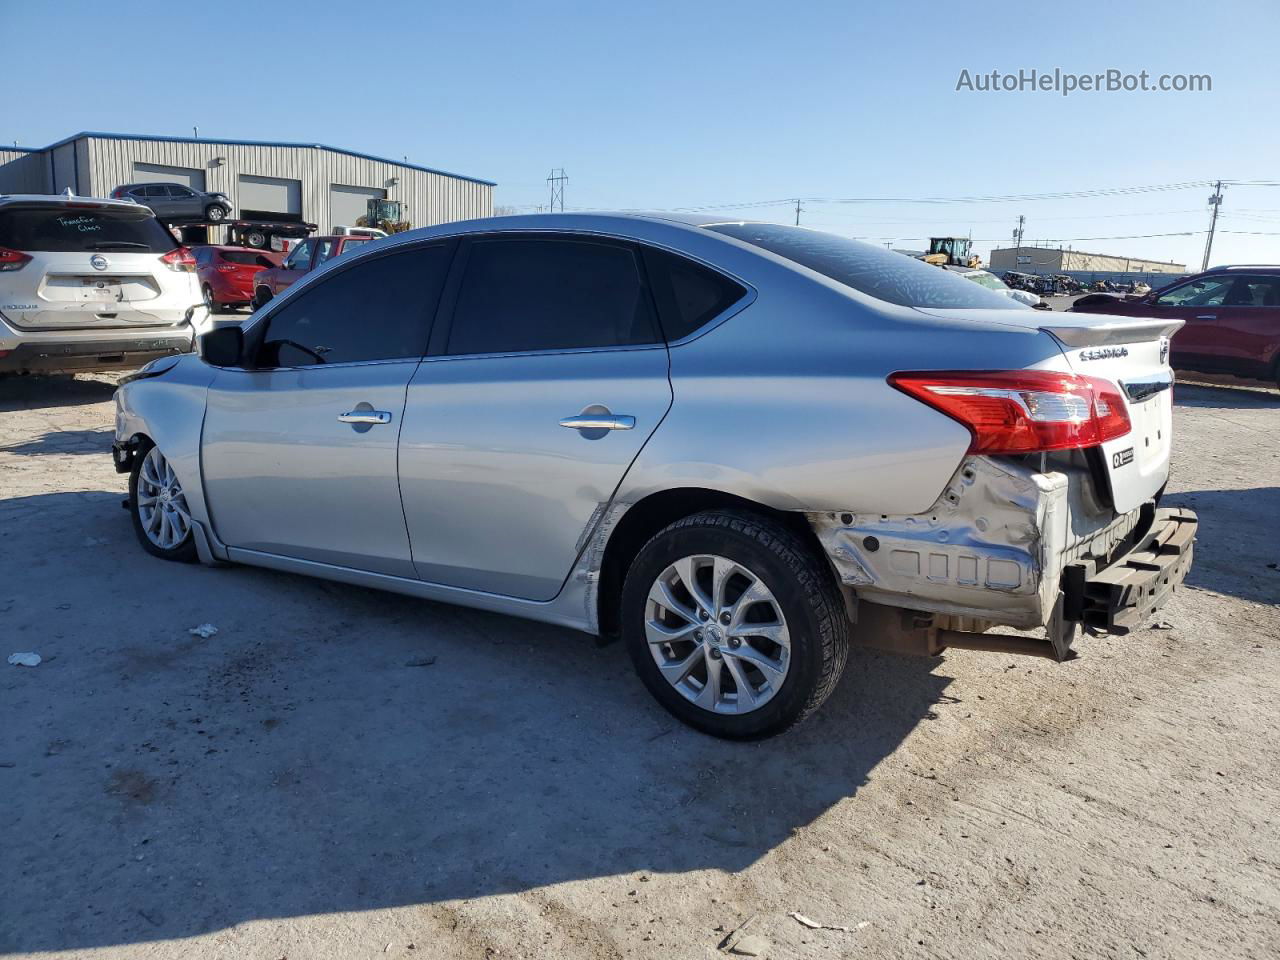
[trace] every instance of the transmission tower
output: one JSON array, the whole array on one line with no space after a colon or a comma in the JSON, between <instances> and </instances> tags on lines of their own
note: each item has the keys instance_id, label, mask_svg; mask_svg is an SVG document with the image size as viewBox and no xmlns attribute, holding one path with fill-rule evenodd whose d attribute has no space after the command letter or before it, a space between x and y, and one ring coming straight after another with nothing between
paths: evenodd
<instances>
[{"instance_id":1,"label":"transmission tower","mask_svg":"<svg viewBox=\"0 0 1280 960\"><path fill-rule=\"evenodd\" d=\"M550 189L550 212L556 212L558 202L560 212L564 212L564 200L565 184L568 178L564 168L553 168L547 179Z\"/></svg>"}]
</instances>

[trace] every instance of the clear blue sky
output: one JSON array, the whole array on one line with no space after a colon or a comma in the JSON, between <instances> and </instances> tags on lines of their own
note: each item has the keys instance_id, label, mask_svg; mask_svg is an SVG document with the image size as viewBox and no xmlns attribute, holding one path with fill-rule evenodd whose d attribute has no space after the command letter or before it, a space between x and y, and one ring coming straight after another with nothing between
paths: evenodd
<instances>
[{"instance_id":1,"label":"clear blue sky","mask_svg":"<svg viewBox=\"0 0 1280 960\"><path fill-rule=\"evenodd\" d=\"M1274 109L1280 78L1280 5L1273 0L1066 3L788 2L503 3L363 2L143 4L0 1L0 34L6 42L0 141L38 147L82 129L210 137L318 141L496 180L496 203L529 208L546 200L549 168L566 168L568 207L670 208L794 197L940 197L1036 194L1223 178L1280 180L1280 127ZM912 237L956 233L1004 243L1019 213L1027 215L1026 239L1060 239L1079 249L1200 262L1205 236L1083 240L1206 229L1208 188L1095 198L955 205L810 203L802 216L805 224L909 247ZM956 93L959 73L1057 68L1076 73L1104 71L1211 74L1208 93ZM1214 262L1280 262L1280 186L1228 188L1220 228L1277 235L1220 234ZM794 212L779 207L743 210L741 215L786 220Z\"/></svg>"}]
</instances>

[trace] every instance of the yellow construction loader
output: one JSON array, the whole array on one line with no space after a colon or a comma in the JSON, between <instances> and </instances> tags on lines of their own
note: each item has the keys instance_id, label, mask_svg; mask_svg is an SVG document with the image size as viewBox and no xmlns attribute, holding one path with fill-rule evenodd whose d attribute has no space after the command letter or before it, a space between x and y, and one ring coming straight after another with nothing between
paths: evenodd
<instances>
[{"instance_id":1,"label":"yellow construction loader","mask_svg":"<svg viewBox=\"0 0 1280 960\"><path fill-rule=\"evenodd\" d=\"M979 256L971 254L971 242L969 238L946 237L931 238L928 252L918 257L927 263L940 266L957 266L977 269L982 267L982 262Z\"/></svg>"}]
</instances>

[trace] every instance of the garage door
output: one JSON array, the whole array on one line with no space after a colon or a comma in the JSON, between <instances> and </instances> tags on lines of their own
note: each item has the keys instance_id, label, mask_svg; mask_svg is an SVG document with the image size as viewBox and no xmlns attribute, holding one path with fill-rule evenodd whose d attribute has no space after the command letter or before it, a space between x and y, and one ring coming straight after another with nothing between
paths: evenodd
<instances>
[{"instance_id":1,"label":"garage door","mask_svg":"<svg viewBox=\"0 0 1280 960\"><path fill-rule=\"evenodd\" d=\"M205 175L203 170L191 168L134 162L133 167L133 182L170 182L183 184L194 190L203 192L205 188Z\"/></svg>"},{"instance_id":2,"label":"garage door","mask_svg":"<svg viewBox=\"0 0 1280 960\"><path fill-rule=\"evenodd\" d=\"M369 199L386 199L386 191L382 189L346 185L330 184L330 221L332 226L353 226L357 224L357 218L367 215L367 203Z\"/></svg>"},{"instance_id":3,"label":"garage door","mask_svg":"<svg viewBox=\"0 0 1280 960\"><path fill-rule=\"evenodd\" d=\"M241 217L248 219L302 220L301 185L300 180L275 178L243 174L238 176L238 205Z\"/></svg>"}]
</instances>

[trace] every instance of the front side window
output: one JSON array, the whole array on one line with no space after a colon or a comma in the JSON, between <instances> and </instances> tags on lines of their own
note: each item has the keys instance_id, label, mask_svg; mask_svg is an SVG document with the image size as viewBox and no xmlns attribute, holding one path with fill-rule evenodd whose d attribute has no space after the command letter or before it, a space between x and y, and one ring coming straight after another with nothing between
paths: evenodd
<instances>
[{"instance_id":1,"label":"front side window","mask_svg":"<svg viewBox=\"0 0 1280 960\"><path fill-rule=\"evenodd\" d=\"M1232 278L1228 276L1217 276L1200 278L1176 287L1160 295L1155 302L1160 306L1221 306L1232 284Z\"/></svg>"},{"instance_id":2,"label":"front side window","mask_svg":"<svg viewBox=\"0 0 1280 960\"><path fill-rule=\"evenodd\" d=\"M420 357L425 351L429 328L450 263L451 245L440 243L374 258L322 279L269 315L258 353L257 367L295 367Z\"/></svg>"},{"instance_id":3,"label":"front side window","mask_svg":"<svg viewBox=\"0 0 1280 960\"><path fill-rule=\"evenodd\" d=\"M315 240L307 239L295 246L290 252L282 265L286 268L292 270L303 270L308 268L315 243Z\"/></svg>"},{"instance_id":4,"label":"front side window","mask_svg":"<svg viewBox=\"0 0 1280 960\"><path fill-rule=\"evenodd\" d=\"M328 239L318 241L318 251L315 263L318 266L328 261L333 255L335 247L335 241Z\"/></svg>"},{"instance_id":5,"label":"front side window","mask_svg":"<svg viewBox=\"0 0 1280 960\"><path fill-rule=\"evenodd\" d=\"M950 272L911 257L875 245L805 228L763 223L738 223L711 224L707 229L748 243L785 258L872 297L901 306L930 308L1023 310L1022 305Z\"/></svg>"},{"instance_id":6,"label":"front side window","mask_svg":"<svg viewBox=\"0 0 1280 960\"><path fill-rule=\"evenodd\" d=\"M516 352L638 345L660 342L649 296L643 284L635 252L629 245L571 239L506 238L477 240L472 243L445 351L451 355Z\"/></svg>"}]
</instances>

